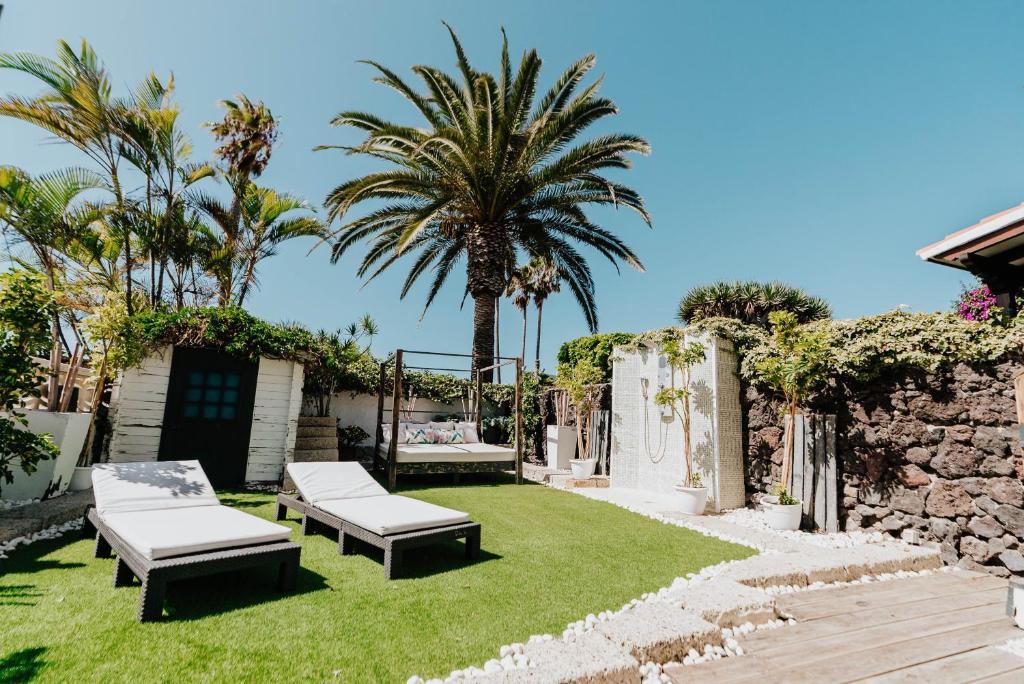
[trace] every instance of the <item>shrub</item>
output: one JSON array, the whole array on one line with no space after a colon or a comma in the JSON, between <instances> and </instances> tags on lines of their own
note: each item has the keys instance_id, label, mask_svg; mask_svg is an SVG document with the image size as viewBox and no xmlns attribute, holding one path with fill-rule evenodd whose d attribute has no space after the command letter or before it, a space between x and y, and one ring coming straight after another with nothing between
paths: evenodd
<instances>
[{"instance_id":1,"label":"shrub","mask_svg":"<svg viewBox=\"0 0 1024 684\"><path fill-rule=\"evenodd\" d=\"M787 311L793 314L799 323L831 318L831 309L823 299L812 296L800 289L777 282L737 281L728 283L724 281L692 288L680 301L677 319L684 323L692 323L709 318L720 317L737 319L745 323L767 327L769 314L774 311Z\"/></svg>"},{"instance_id":2,"label":"shrub","mask_svg":"<svg viewBox=\"0 0 1024 684\"><path fill-rule=\"evenodd\" d=\"M7 415L0 415L0 479L7 484L12 484L14 476L12 465L16 463L21 470L29 474L35 471L39 461L57 457L59 451L48 434L36 434L29 431L27 421L18 408L23 397L40 397L40 384L45 376L34 360L34 353L50 346L50 327L55 305L53 294L47 288L42 275L17 268L0 276L0 412Z\"/></svg>"},{"instance_id":3,"label":"shrub","mask_svg":"<svg viewBox=\"0 0 1024 684\"><path fill-rule=\"evenodd\" d=\"M612 372L610 358L614 347L630 343L637 336L633 333L611 332L580 337L563 343L558 351L557 360L559 365L564 364L572 366L586 362L600 369L603 381L610 381Z\"/></svg>"}]
</instances>

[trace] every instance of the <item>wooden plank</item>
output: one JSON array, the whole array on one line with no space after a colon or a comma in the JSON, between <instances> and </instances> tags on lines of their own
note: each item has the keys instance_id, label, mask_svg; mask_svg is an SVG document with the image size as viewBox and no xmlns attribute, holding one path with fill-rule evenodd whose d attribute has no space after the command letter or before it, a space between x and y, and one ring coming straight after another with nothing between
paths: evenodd
<instances>
[{"instance_id":1,"label":"wooden plank","mask_svg":"<svg viewBox=\"0 0 1024 684\"><path fill-rule=\"evenodd\" d=\"M823 416L817 415L814 420L814 473L815 477L814 490L814 529L823 529L825 525L825 510L827 485L826 481L824 448L825 444L824 423Z\"/></svg>"},{"instance_id":2,"label":"wooden plank","mask_svg":"<svg viewBox=\"0 0 1024 684\"><path fill-rule=\"evenodd\" d=\"M835 615L826 619L801 622L784 629L756 632L743 638L743 647L752 652L775 648L806 640L809 633L820 635L837 634L887 623L929 616L943 616L947 613L980 606L1000 607L1005 604L1005 589L988 589L953 596L930 597L877 609Z\"/></svg>"},{"instance_id":3,"label":"wooden plank","mask_svg":"<svg viewBox=\"0 0 1024 684\"><path fill-rule=\"evenodd\" d=\"M836 433L836 416L827 414L824 418L824 444L826 495L825 508L825 528L827 532L839 532L838 511L839 484L837 474Z\"/></svg>"},{"instance_id":4,"label":"wooden plank","mask_svg":"<svg viewBox=\"0 0 1024 684\"><path fill-rule=\"evenodd\" d=\"M1018 423L1024 425L1024 373L1020 373L1014 378L1015 400Z\"/></svg>"},{"instance_id":5,"label":"wooden plank","mask_svg":"<svg viewBox=\"0 0 1024 684\"><path fill-rule=\"evenodd\" d=\"M927 598L942 598L948 596L951 591L961 592L967 589L935 587L917 587L903 591L882 590L872 594L840 598L830 601L824 601L786 608L786 612L799 621L816 620L845 613L885 607ZM975 586L987 589L1000 588L1005 591L1005 579L1001 585L997 582L993 583L978 582Z\"/></svg>"},{"instance_id":6,"label":"wooden plank","mask_svg":"<svg viewBox=\"0 0 1024 684\"><path fill-rule=\"evenodd\" d=\"M873 595L881 591L902 591L916 587L940 586L957 588L953 593L958 593L962 590L1006 586L1006 580L984 573L961 570L953 572L938 572L928 575L878 582L874 582L813 590L800 591L780 596L778 600L779 605L794 606L862 595ZM983 586L979 583L991 582L993 587Z\"/></svg>"},{"instance_id":7,"label":"wooden plank","mask_svg":"<svg viewBox=\"0 0 1024 684\"><path fill-rule=\"evenodd\" d=\"M873 684L929 684L940 681L945 682L990 681L986 678L1015 673L1017 683L1024 681L1024 659L995 648L987 647L933 660L906 668L894 671L862 681L869 681Z\"/></svg>"},{"instance_id":8,"label":"wooden plank","mask_svg":"<svg viewBox=\"0 0 1024 684\"><path fill-rule=\"evenodd\" d=\"M984 623L969 625L931 635L852 652L846 652L808 668L797 662L784 669L778 669L764 674L760 673L741 681L790 683L849 682L909 667L939 657L961 653L1010 639L1020 633L1005 617Z\"/></svg>"},{"instance_id":9,"label":"wooden plank","mask_svg":"<svg viewBox=\"0 0 1024 684\"><path fill-rule=\"evenodd\" d=\"M787 483L788 491L794 496L803 499L805 471L803 454L804 452L803 432L801 428L794 436L794 452L792 460L791 477L791 481ZM806 512L807 502L803 503L803 511ZM798 423L802 424L802 419L798 418Z\"/></svg>"},{"instance_id":10,"label":"wooden plank","mask_svg":"<svg viewBox=\"0 0 1024 684\"><path fill-rule=\"evenodd\" d=\"M801 641L773 648L766 647L743 657L717 662L716 674L742 678L753 672L747 667L755 667L758 672L773 673L787 671L795 663L808 672L820 673L820 664L840 655L883 648L910 638L933 637L959 629L973 630L995 623L1005 626L1012 624L1002 616L998 606L984 605L949 613L941 620L928 616L878 625L863 629L853 629L837 634L823 630L818 632L812 624ZM823 676L816 681L839 681L831 677ZM984 642L972 647L986 645L992 642ZM865 658L863 653L858 657ZM867 676L872 673L857 676Z\"/></svg>"},{"instance_id":11,"label":"wooden plank","mask_svg":"<svg viewBox=\"0 0 1024 684\"><path fill-rule=\"evenodd\" d=\"M992 676L982 679L974 680L976 684L1020 684L1024 679L1024 668L1021 668L997 675Z\"/></svg>"}]
</instances>

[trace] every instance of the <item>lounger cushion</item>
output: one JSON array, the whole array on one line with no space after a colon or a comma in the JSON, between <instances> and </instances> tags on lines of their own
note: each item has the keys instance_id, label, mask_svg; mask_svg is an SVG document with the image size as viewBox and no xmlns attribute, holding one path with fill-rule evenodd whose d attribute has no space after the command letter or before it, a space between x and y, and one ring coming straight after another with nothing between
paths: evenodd
<instances>
[{"instance_id":1,"label":"lounger cushion","mask_svg":"<svg viewBox=\"0 0 1024 684\"><path fill-rule=\"evenodd\" d=\"M506 462L515 460L515 449L482 443L463 444L442 445L436 444L399 444L397 450L397 463L473 463ZM381 454L386 458L388 445L382 445L380 449Z\"/></svg>"},{"instance_id":2,"label":"lounger cushion","mask_svg":"<svg viewBox=\"0 0 1024 684\"><path fill-rule=\"evenodd\" d=\"M380 535L386 535L445 526L466 522L470 519L467 513L398 495L390 495L383 497L369 497L354 499L342 499L321 501L317 503L316 507L351 523Z\"/></svg>"},{"instance_id":3,"label":"lounger cushion","mask_svg":"<svg viewBox=\"0 0 1024 684\"><path fill-rule=\"evenodd\" d=\"M164 510L127 511L102 514L101 518L121 539L148 559L155 560L169 557L272 542L287 541L291 532L289 528L227 506L212 505Z\"/></svg>"},{"instance_id":4,"label":"lounger cushion","mask_svg":"<svg viewBox=\"0 0 1024 684\"><path fill-rule=\"evenodd\" d=\"M315 504L322 500L385 496L389 493L360 465L354 462L306 462L287 464L286 468L303 499L311 504Z\"/></svg>"},{"instance_id":5,"label":"lounger cushion","mask_svg":"<svg viewBox=\"0 0 1024 684\"><path fill-rule=\"evenodd\" d=\"M189 507L219 505L218 500L213 488L198 461L162 461L96 464L91 471L96 508L101 515L113 512L185 508Z\"/></svg>"}]
</instances>

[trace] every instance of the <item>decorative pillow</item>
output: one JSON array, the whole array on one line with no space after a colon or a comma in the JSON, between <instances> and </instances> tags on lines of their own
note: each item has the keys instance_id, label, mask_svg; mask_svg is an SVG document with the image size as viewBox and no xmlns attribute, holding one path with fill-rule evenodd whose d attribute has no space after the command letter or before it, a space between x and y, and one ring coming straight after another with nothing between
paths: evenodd
<instances>
[{"instance_id":1,"label":"decorative pillow","mask_svg":"<svg viewBox=\"0 0 1024 684\"><path fill-rule=\"evenodd\" d=\"M412 444L428 444L433 443L433 431L428 429L418 428L408 430L407 435L407 443Z\"/></svg>"},{"instance_id":2,"label":"decorative pillow","mask_svg":"<svg viewBox=\"0 0 1024 684\"><path fill-rule=\"evenodd\" d=\"M463 434L463 443L478 443L481 441L477 431L477 426L475 422L457 422L455 425L455 429L461 431Z\"/></svg>"},{"instance_id":3,"label":"decorative pillow","mask_svg":"<svg viewBox=\"0 0 1024 684\"><path fill-rule=\"evenodd\" d=\"M451 430L456 429L455 423L451 421L432 421L428 424L430 429L435 430Z\"/></svg>"},{"instance_id":4,"label":"decorative pillow","mask_svg":"<svg viewBox=\"0 0 1024 684\"><path fill-rule=\"evenodd\" d=\"M434 430L434 443L439 444L454 444L465 443L464 434L461 430L454 429L450 430L442 430Z\"/></svg>"}]
</instances>

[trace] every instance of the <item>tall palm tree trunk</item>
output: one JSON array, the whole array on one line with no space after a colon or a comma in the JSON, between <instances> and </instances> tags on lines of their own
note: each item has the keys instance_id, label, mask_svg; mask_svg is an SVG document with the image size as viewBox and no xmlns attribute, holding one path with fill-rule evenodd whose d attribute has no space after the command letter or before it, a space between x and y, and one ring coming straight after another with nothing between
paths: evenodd
<instances>
[{"instance_id":1,"label":"tall palm tree trunk","mask_svg":"<svg viewBox=\"0 0 1024 684\"><path fill-rule=\"evenodd\" d=\"M522 328L521 351L520 358L525 361L527 338L527 306L524 306L522 312Z\"/></svg>"},{"instance_id":2,"label":"tall palm tree trunk","mask_svg":"<svg viewBox=\"0 0 1024 684\"><path fill-rule=\"evenodd\" d=\"M474 369L492 365L487 361L494 358L494 296L490 293L486 293L479 296L474 296L474 326L472 348ZM493 369L480 372L481 381L487 383L493 382Z\"/></svg>"},{"instance_id":3,"label":"tall palm tree trunk","mask_svg":"<svg viewBox=\"0 0 1024 684\"><path fill-rule=\"evenodd\" d=\"M536 304L538 314L537 319L536 347L535 352L535 369L539 374L541 367L540 359L541 347L542 315L543 304L543 300L538 300Z\"/></svg>"},{"instance_id":4,"label":"tall palm tree trunk","mask_svg":"<svg viewBox=\"0 0 1024 684\"><path fill-rule=\"evenodd\" d=\"M494 364L499 364L501 355L500 348L500 297L495 297L495 338L494 355L495 353ZM501 367L498 365L496 369L496 380L498 384L501 384Z\"/></svg>"},{"instance_id":5,"label":"tall palm tree trunk","mask_svg":"<svg viewBox=\"0 0 1024 684\"><path fill-rule=\"evenodd\" d=\"M58 411L58 397L59 381L62 357L60 335L60 320L58 308L54 305L51 320L51 333L50 366L47 387L47 411L54 412ZM51 293L56 293L56 284L54 272L55 266L49 263L46 268L48 276L49 289Z\"/></svg>"}]
</instances>

